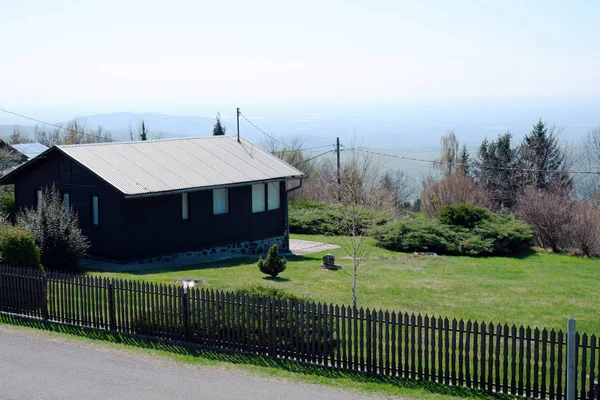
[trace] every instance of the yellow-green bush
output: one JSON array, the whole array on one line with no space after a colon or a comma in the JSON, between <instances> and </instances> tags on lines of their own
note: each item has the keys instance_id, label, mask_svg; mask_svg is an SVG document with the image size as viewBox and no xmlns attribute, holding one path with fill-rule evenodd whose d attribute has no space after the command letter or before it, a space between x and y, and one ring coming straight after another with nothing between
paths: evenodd
<instances>
[{"instance_id":1,"label":"yellow-green bush","mask_svg":"<svg viewBox=\"0 0 600 400\"><path fill-rule=\"evenodd\" d=\"M16 266L35 268L40 268L40 249L35 243L35 239L33 233L23 228L6 225L0 225L0 253L3 263Z\"/></svg>"}]
</instances>

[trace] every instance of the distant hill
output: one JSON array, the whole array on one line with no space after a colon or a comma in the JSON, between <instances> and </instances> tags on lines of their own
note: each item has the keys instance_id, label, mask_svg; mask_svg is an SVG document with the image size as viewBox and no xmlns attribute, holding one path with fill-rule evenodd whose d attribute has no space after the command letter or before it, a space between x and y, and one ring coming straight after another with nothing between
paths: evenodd
<instances>
[{"instance_id":1,"label":"distant hill","mask_svg":"<svg viewBox=\"0 0 600 400\"><path fill-rule=\"evenodd\" d=\"M119 137L128 138L128 131L130 126L136 132L139 125L143 119L150 136L161 133L163 137L196 136L207 136L212 134L212 129L215 121L214 118L191 116L175 116L156 113L129 113L123 112L121 113L99 114L78 118L90 128L94 128L101 126L105 129L113 133L114 138Z\"/></svg>"}]
</instances>

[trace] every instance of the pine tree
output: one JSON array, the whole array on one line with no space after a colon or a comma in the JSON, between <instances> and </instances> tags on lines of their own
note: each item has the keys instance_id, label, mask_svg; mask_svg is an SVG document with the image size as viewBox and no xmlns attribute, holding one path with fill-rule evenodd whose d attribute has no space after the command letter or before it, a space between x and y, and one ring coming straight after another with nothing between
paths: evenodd
<instances>
[{"instance_id":1,"label":"pine tree","mask_svg":"<svg viewBox=\"0 0 600 400\"><path fill-rule=\"evenodd\" d=\"M145 125L145 123L142 119L141 124L139 131L139 134L140 140L145 141L147 140L147 131Z\"/></svg>"},{"instance_id":2,"label":"pine tree","mask_svg":"<svg viewBox=\"0 0 600 400\"><path fill-rule=\"evenodd\" d=\"M216 122L213 129L213 136L220 136L225 135L226 131L226 128L221 124L220 113L218 112L216 116Z\"/></svg>"},{"instance_id":3,"label":"pine tree","mask_svg":"<svg viewBox=\"0 0 600 400\"><path fill-rule=\"evenodd\" d=\"M520 161L520 167L525 170L534 170L532 171L524 171L523 175L525 184L530 185L542 190L548 189L552 185L558 185L570 188L572 185L572 181L565 170L565 164L566 158L558 143L557 134L553 126L549 130L544 122L540 119L529 134L525 136L519 149Z\"/></svg>"},{"instance_id":4,"label":"pine tree","mask_svg":"<svg viewBox=\"0 0 600 400\"><path fill-rule=\"evenodd\" d=\"M466 175L469 175L469 170L470 156L466 146L464 144L458 156L457 161L457 171Z\"/></svg>"},{"instance_id":5,"label":"pine tree","mask_svg":"<svg viewBox=\"0 0 600 400\"><path fill-rule=\"evenodd\" d=\"M473 172L476 183L483 188L489 190L495 203L500 207L512 207L515 203L517 192L521 188L516 169L518 161L518 154L516 149L511 148L511 141L512 135L508 132L503 135L500 135L496 141L489 142L486 138L479 147L477 161L475 162L476 168Z\"/></svg>"}]
</instances>

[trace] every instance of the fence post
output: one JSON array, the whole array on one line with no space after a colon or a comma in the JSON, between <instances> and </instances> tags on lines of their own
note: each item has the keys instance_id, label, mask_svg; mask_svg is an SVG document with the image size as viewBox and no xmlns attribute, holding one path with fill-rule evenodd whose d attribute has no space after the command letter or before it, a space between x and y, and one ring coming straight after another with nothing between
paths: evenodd
<instances>
[{"instance_id":1,"label":"fence post","mask_svg":"<svg viewBox=\"0 0 600 400\"><path fill-rule=\"evenodd\" d=\"M46 273L43 273L42 278L42 288L41 286L42 291L41 295L42 299L41 306L42 318L46 321L49 319L48 310L47 284L47 277Z\"/></svg>"},{"instance_id":2,"label":"fence post","mask_svg":"<svg viewBox=\"0 0 600 400\"><path fill-rule=\"evenodd\" d=\"M189 320L190 315L189 310L189 294L182 286L180 289L180 295L182 303L182 311L183 321L184 337L186 341L190 340Z\"/></svg>"},{"instance_id":3,"label":"fence post","mask_svg":"<svg viewBox=\"0 0 600 400\"><path fill-rule=\"evenodd\" d=\"M577 354L576 337L577 332L576 329L576 321L573 317L568 319L567 340L567 354L566 369L567 367L566 376L567 381L566 384L566 389L567 395L566 400L576 400L576 358Z\"/></svg>"},{"instance_id":4,"label":"fence post","mask_svg":"<svg viewBox=\"0 0 600 400\"><path fill-rule=\"evenodd\" d=\"M268 355L272 357L275 355L274 348L273 344L275 339L275 327L273 315L273 299L269 297L267 303L268 303L267 310L268 333L267 334L268 342L267 340L268 345L267 350L268 348Z\"/></svg>"},{"instance_id":5,"label":"fence post","mask_svg":"<svg viewBox=\"0 0 600 400\"><path fill-rule=\"evenodd\" d=\"M109 315L109 319L110 329L111 331L115 331L117 330L116 321L115 298L115 293L114 291L113 280L109 281L108 290Z\"/></svg>"}]
</instances>

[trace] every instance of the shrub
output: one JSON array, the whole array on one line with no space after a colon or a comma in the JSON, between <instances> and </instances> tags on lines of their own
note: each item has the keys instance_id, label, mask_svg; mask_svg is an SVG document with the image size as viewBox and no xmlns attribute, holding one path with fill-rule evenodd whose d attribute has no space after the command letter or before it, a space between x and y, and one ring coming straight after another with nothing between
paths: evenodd
<instances>
[{"instance_id":1,"label":"shrub","mask_svg":"<svg viewBox=\"0 0 600 400\"><path fill-rule=\"evenodd\" d=\"M377 240L377 245L390 250L399 251L428 251L448 254L459 253L459 244L464 237L464 233L449 226L442 224L435 220L423 218L418 218L414 219L408 219L388 224L383 227L375 229L373 233Z\"/></svg>"},{"instance_id":2,"label":"shrub","mask_svg":"<svg viewBox=\"0 0 600 400\"><path fill-rule=\"evenodd\" d=\"M594 203L590 201L580 200L575 203L573 217L568 228L570 234L571 244L575 253L585 256L590 256L595 257L600 256L600 205Z\"/></svg>"},{"instance_id":3,"label":"shrub","mask_svg":"<svg viewBox=\"0 0 600 400\"><path fill-rule=\"evenodd\" d=\"M423 218L409 219L389 224L373 231L378 246L395 251L429 251L444 254L458 254L471 256L484 255L507 255L519 253L530 248L532 243L533 233L529 226L509 215L497 216L491 214L472 230L461 227L443 224L436 220Z\"/></svg>"},{"instance_id":4,"label":"shrub","mask_svg":"<svg viewBox=\"0 0 600 400\"><path fill-rule=\"evenodd\" d=\"M25 229L8 225L0 225L0 252L3 262L10 265L40 269L40 249L35 243L35 239L33 233Z\"/></svg>"},{"instance_id":5,"label":"shrub","mask_svg":"<svg viewBox=\"0 0 600 400\"><path fill-rule=\"evenodd\" d=\"M74 270L78 268L79 259L84 256L90 244L79 227L77 214L71 209L66 212L62 197L55 186L43 190L42 199L37 208L26 209L17 215L17 224L31 231L35 238L36 243L40 248L42 264L49 269Z\"/></svg>"},{"instance_id":6,"label":"shrub","mask_svg":"<svg viewBox=\"0 0 600 400\"><path fill-rule=\"evenodd\" d=\"M544 191L539 190L534 187L526 187L518 197L515 210L518 217L530 225L535 230L535 239L539 247L550 248L557 253L569 247L571 236L568 227L573 218L575 203L572 193L564 188L560 187L552 187Z\"/></svg>"},{"instance_id":7,"label":"shrub","mask_svg":"<svg viewBox=\"0 0 600 400\"><path fill-rule=\"evenodd\" d=\"M14 220L15 212L15 207L14 186L4 186L0 187L0 214L6 218L12 221Z\"/></svg>"},{"instance_id":8,"label":"shrub","mask_svg":"<svg viewBox=\"0 0 600 400\"><path fill-rule=\"evenodd\" d=\"M483 223L474 229L474 233L483 240L488 241L492 244L491 250L481 254L504 255L510 255L519 253L527 250L531 247L534 233L530 227L523 222L516 219L511 215L495 216L492 220Z\"/></svg>"},{"instance_id":9,"label":"shrub","mask_svg":"<svg viewBox=\"0 0 600 400\"><path fill-rule=\"evenodd\" d=\"M318 203L302 200L300 201L290 202L289 217L289 227L291 233L317 234L332 234L334 235L347 234L347 226L351 225L352 221L348 220L352 217L345 210L345 206L337 204L332 204ZM358 215L356 219L358 223L358 230L360 235L375 226L380 226L390 221L390 215L386 213L361 206L357 207Z\"/></svg>"},{"instance_id":10,"label":"shrub","mask_svg":"<svg viewBox=\"0 0 600 400\"><path fill-rule=\"evenodd\" d=\"M264 261L261 256L258 262L258 266L261 272L265 274L269 275L273 278L277 277L278 274L282 272L286 269L287 260L284 258L279 256L278 247L275 243L269 250L266 258Z\"/></svg>"},{"instance_id":11,"label":"shrub","mask_svg":"<svg viewBox=\"0 0 600 400\"><path fill-rule=\"evenodd\" d=\"M251 296L262 297L275 298L281 300L287 300L301 302L305 302L310 300L308 298L300 297L293 294L288 293L278 288L269 286L262 286L257 284L253 284L255 285L246 286L239 289L235 291L235 293L244 294Z\"/></svg>"},{"instance_id":12,"label":"shrub","mask_svg":"<svg viewBox=\"0 0 600 400\"><path fill-rule=\"evenodd\" d=\"M463 227L468 229L472 229L484 221L491 219L492 215L487 209L470 204L460 204L456 205L448 205L441 208L437 216L438 220L443 224Z\"/></svg>"}]
</instances>

